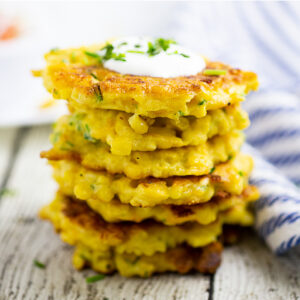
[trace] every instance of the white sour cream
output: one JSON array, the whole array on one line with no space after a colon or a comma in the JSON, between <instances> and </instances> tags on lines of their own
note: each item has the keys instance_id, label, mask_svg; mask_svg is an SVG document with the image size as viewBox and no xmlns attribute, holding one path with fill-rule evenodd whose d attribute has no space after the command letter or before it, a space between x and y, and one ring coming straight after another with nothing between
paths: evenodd
<instances>
[{"instance_id":1,"label":"white sour cream","mask_svg":"<svg viewBox=\"0 0 300 300\"><path fill-rule=\"evenodd\" d=\"M144 76L161 77L165 78L194 75L202 71L206 65L204 59L200 56L185 48L177 44L170 44L168 49L165 51L160 48L161 51L157 54L152 56L147 53L149 49L149 42L155 45L155 38L145 38L131 37L129 38L125 38L113 41L112 44L114 48L112 53L119 54L125 54L124 58L126 61L111 59L104 61L104 67L122 74L128 74ZM99 54L103 55L104 51L100 51ZM136 53L132 53L131 51L136 51Z\"/></svg>"}]
</instances>

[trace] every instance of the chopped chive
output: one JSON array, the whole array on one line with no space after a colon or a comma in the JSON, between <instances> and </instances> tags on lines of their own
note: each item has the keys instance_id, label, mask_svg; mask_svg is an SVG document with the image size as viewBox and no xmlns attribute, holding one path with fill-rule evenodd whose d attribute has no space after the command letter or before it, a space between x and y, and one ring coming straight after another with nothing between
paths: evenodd
<instances>
[{"instance_id":1,"label":"chopped chive","mask_svg":"<svg viewBox=\"0 0 300 300\"><path fill-rule=\"evenodd\" d=\"M239 171L238 173L242 178L243 176L244 175L242 171Z\"/></svg>"},{"instance_id":2,"label":"chopped chive","mask_svg":"<svg viewBox=\"0 0 300 300\"><path fill-rule=\"evenodd\" d=\"M158 54L159 53L158 49L154 46L152 42L148 42L148 47L147 54L148 52L149 56L153 56Z\"/></svg>"},{"instance_id":3,"label":"chopped chive","mask_svg":"<svg viewBox=\"0 0 300 300\"><path fill-rule=\"evenodd\" d=\"M231 155L230 155L228 156L228 160L230 160L234 157Z\"/></svg>"},{"instance_id":4,"label":"chopped chive","mask_svg":"<svg viewBox=\"0 0 300 300\"><path fill-rule=\"evenodd\" d=\"M166 54L169 55L179 54L179 53L176 49L174 52L168 53Z\"/></svg>"},{"instance_id":5,"label":"chopped chive","mask_svg":"<svg viewBox=\"0 0 300 300\"><path fill-rule=\"evenodd\" d=\"M97 103L98 102L104 101L103 100L101 89L99 85L97 85L94 87L94 91L97 99Z\"/></svg>"},{"instance_id":6,"label":"chopped chive","mask_svg":"<svg viewBox=\"0 0 300 300\"><path fill-rule=\"evenodd\" d=\"M184 114L181 110L179 111L178 112L179 116L184 116Z\"/></svg>"},{"instance_id":7,"label":"chopped chive","mask_svg":"<svg viewBox=\"0 0 300 300\"><path fill-rule=\"evenodd\" d=\"M206 75L216 76L219 75L223 75L227 73L227 70L217 69L207 69L203 71L203 74Z\"/></svg>"},{"instance_id":8,"label":"chopped chive","mask_svg":"<svg viewBox=\"0 0 300 300\"><path fill-rule=\"evenodd\" d=\"M190 58L190 56L186 54L182 53L180 53L180 55L186 58Z\"/></svg>"},{"instance_id":9,"label":"chopped chive","mask_svg":"<svg viewBox=\"0 0 300 300\"><path fill-rule=\"evenodd\" d=\"M208 101L205 100L203 100L198 103L199 106L203 105Z\"/></svg>"},{"instance_id":10,"label":"chopped chive","mask_svg":"<svg viewBox=\"0 0 300 300\"><path fill-rule=\"evenodd\" d=\"M83 52L88 56L95 58L99 58L101 56L96 53L87 51L86 51Z\"/></svg>"},{"instance_id":11,"label":"chopped chive","mask_svg":"<svg viewBox=\"0 0 300 300\"><path fill-rule=\"evenodd\" d=\"M145 54L145 52L143 51L133 50L129 50L126 52L131 53L136 53L141 54Z\"/></svg>"},{"instance_id":12,"label":"chopped chive","mask_svg":"<svg viewBox=\"0 0 300 300\"><path fill-rule=\"evenodd\" d=\"M135 44L134 47L136 48L140 48L142 46L139 44Z\"/></svg>"},{"instance_id":13,"label":"chopped chive","mask_svg":"<svg viewBox=\"0 0 300 300\"><path fill-rule=\"evenodd\" d=\"M94 52L86 51L83 52L88 56L98 60L100 64L101 62L102 64L102 57L98 54Z\"/></svg>"},{"instance_id":14,"label":"chopped chive","mask_svg":"<svg viewBox=\"0 0 300 300\"><path fill-rule=\"evenodd\" d=\"M54 144L59 140L61 133L62 132L56 131L58 132L54 132L51 137L51 142Z\"/></svg>"},{"instance_id":15,"label":"chopped chive","mask_svg":"<svg viewBox=\"0 0 300 300\"><path fill-rule=\"evenodd\" d=\"M35 266L41 269L45 269L46 267L46 265L42 263L37 260L34 260L33 262Z\"/></svg>"},{"instance_id":16,"label":"chopped chive","mask_svg":"<svg viewBox=\"0 0 300 300\"><path fill-rule=\"evenodd\" d=\"M74 144L69 141L65 141L67 142L65 143L71 147L74 147Z\"/></svg>"},{"instance_id":17,"label":"chopped chive","mask_svg":"<svg viewBox=\"0 0 300 300\"><path fill-rule=\"evenodd\" d=\"M60 50L59 49L58 47L57 47L50 49L50 53L55 53Z\"/></svg>"},{"instance_id":18,"label":"chopped chive","mask_svg":"<svg viewBox=\"0 0 300 300\"><path fill-rule=\"evenodd\" d=\"M123 53L120 54L116 55L118 54L113 54L112 59L119 61L126 61L125 56L125 54L121 54Z\"/></svg>"},{"instance_id":19,"label":"chopped chive","mask_svg":"<svg viewBox=\"0 0 300 300\"><path fill-rule=\"evenodd\" d=\"M90 73L90 74L94 79L99 80L99 79L94 73Z\"/></svg>"},{"instance_id":20,"label":"chopped chive","mask_svg":"<svg viewBox=\"0 0 300 300\"><path fill-rule=\"evenodd\" d=\"M155 43L164 51L165 51L169 48L171 44L176 44L176 42L170 39L168 39L158 38Z\"/></svg>"},{"instance_id":21,"label":"chopped chive","mask_svg":"<svg viewBox=\"0 0 300 300\"><path fill-rule=\"evenodd\" d=\"M93 184L91 184L90 187L94 192L95 189L95 185Z\"/></svg>"},{"instance_id":22,"label":"chopped chive","mask_svg":"<svg viewBox=\"0 0 300 300\"><path fill-rule=\"evenodd\" d=\"M71 55L71 62L75 62L76 60L76 56L75 52L72 52Z\"/></svg>"},{"instance_id":23,"label":"chopped chive","mask_svg":"<svg viewBox=\"0 0 300 300\"><path fill-rule=\"evenodd\" d=\"M211 169L209 173L210 174L211 174L215 171L215 167L211 168Z\"/></svg>"},{"instance_id":24,"label":"chopped chive","mask_svg":"<svg viewBox=\"0 0 300 300\"><path fill-rule=\"evenodd\" d=\"M94 276L88 277L86 278L86 282L89 283L93 283L97 281L101 280L105 278L105 275L101 274L99 274Z\"/></svg>"},{"instance_id":25,"label":"chopped chive","mask_svg":"<svg viewBox=\"0 0 300 300\"><path fill-rule=\"evenodd\" d=\"M122 43L118 45L118 49L119 47L129 44L127 42L122 42Z\"/></svg>"}]
</instances>

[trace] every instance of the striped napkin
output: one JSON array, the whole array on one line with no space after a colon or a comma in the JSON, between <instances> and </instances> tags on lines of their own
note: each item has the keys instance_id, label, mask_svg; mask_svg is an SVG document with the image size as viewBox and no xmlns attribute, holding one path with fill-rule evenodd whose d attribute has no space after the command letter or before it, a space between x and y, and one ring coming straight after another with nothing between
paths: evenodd
<instances>
[{"instance_id":1,"label":"striped napkin","mask_svg":"<svg viewBox=\"0 0 300 300\"><path fill-rule=\"evenodd\" d=\"M300 95L300 71L300 3L287 1L269 2L191 2L181 2L173 13L176 21L172 22L173 35L176 40L208 56L212 59L223 61L235 66L257 72L261 85L259 92L250 96L244 104L244 108L249 112L252 124L247 131L247 140L249 144L244 147L244 151L248 152L255 158L256 166L250 181L259 187L261 197L256 206L256 228L259 234L274 252L280 254L294 248L300 248L300 189L296 186L300 184Z\"/></svg>"},{"instance_id":2,"label":"striped napkin","mask_svg":"<svg viewBox=\"0 0 300 300\"><path fill-rule=\"evenodd\" d=\"M248 142L252 144L255 148L248 145L245 146L244 151L252 155L255 160L255 168L251 178L251 183L258 186L261 194L261 198L256 205L256 228L259 234L273 251L278 254L283 253L292 248L300 245L300 190L296 185L300 183L300 99L290 94L289 93L270 93L252 97L245 104L245 108L249 113L252 124L247 131Z\"/></svg>"}]
</instances>

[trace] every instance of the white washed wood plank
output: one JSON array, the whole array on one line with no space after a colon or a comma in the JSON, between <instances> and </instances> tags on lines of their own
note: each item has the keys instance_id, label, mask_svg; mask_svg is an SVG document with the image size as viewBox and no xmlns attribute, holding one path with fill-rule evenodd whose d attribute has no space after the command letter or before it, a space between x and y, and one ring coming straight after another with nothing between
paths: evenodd
<instances>
[{"instance_id":1,"label":"white washed wood plank","mask_svg":"<svg viewBox=\"0 0 300 300\"><path fill-rule=\"evenodd\" d=\"M13 145L17 131L17 129L13 128L10 128L6 129L0 129L0 185L1 185L4 178L3 177L7 169L9 161L9 158L13 148Z\"/></svg>"},{"instance_id":2,"label":"white washed wood plank","mask_svg":"<svg viewBox=\"0 0 300 300\"><path fill-rule=\"evenodd\" d=\"M277 257L270 252L257 237L251 235L245 238L241 243L225 250L223 256L223 262L214 279L214 287L213 300L230 300L234 299L245 300L289 300L293 300L300 299L300 257L299 253L295 251L289 255Z\"/></svg>"},{"instance_id":3,"label":"white washed wood plank","mask_svg":"<svg viewBox=\"0 0 300 300\"><path fill-rule=\"evenodd\" d=\"M84 278L94 273L88 270L81 272L75 271L71 264L71 257L72 249L61 242L54 232L50 224L40 221L36 216L38 210L42 205L51 200L55 190L55 185L51 178L51 172L45 161L39 158L40 150L49 148L48 142L49 128L44 127L39 129L33 129L26 136L17 158L8 183L8 187L14 186L18 189L15 197L2 199L0 206L0 299L77 299L98 299L102 300L106 297L111 300L125 299L132 300L144 299L148 300L157 299L195 299L204 300L208 299L209 277L197 274L187 276L171 275L156 276L149 279L126 279L116 275L107 277L102 281L88 285ZM34 258L46 263L47 267L44 271L33 266Z\"/></svg>"}]
</instances>

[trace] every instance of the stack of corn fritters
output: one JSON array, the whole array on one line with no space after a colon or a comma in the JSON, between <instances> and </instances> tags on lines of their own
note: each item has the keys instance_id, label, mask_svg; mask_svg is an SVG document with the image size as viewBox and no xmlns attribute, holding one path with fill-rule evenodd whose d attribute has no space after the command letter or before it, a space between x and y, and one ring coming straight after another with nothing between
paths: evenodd
<instances>
[{"instance_id":1,"label":"stack of corn fritters","mask_svg":"<svg viewBox=\"0 0 300 300\"><path fill-rule=\"evenodd\" d=\"M93 46L76 49L54 50L46 55L47 66L40 74L43 78L45 87L55 98L67 100L70 113L60 118L56 124L51 139L53 146L51 150L42 152L41 156L48 159L54 170L54 177L60 187L53 202L41 210L40 216L51 221L65 242L75 246L73 262L77 269L88 266L102 273L110 273L116 270L122 275L147 277L156 272L173 271L183 273L193 270L206 273L213 273L219 265L222 249L221 238L225 224L248 226L254 221L248 204L258 198L258 192L255 187L248 184L248 178L253 166L252 158L239 152L244 139L242 132L249 124L248 115L239 107L248 92L258 87L257 77L254 73L242 71L220 63L207 61L206 69L221 70L220 74L201 72L194 76L170 78L158 78L143 76L124 75L105 69L95 54L102 46Z\"/></svg>"}]
</instances>

